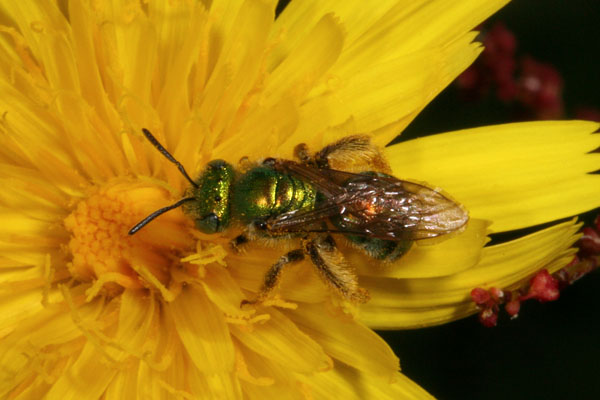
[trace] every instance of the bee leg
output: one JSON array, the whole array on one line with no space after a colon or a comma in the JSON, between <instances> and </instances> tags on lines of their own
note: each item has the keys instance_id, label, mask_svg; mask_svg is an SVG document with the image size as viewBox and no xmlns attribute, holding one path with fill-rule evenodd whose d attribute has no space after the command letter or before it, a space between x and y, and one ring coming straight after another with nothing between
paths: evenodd
<instances>
[{"instance_id":1,"label":"bee leg","mask_svg":"<svg viewBox=\"0 0 600 400\"><path fill-rule=\"evenodd\" d=\"M359 287L356 275L353 273L351 268L337 247L330 234L325 236L320 236L312 240L304 242L304 250L310 258L323 280L343 297L348 300L354 303L365 303L369 298L368 292L364 289Z\"/></svg>"},{"instance_id":2,"label":"bee leg","mask_svg":"<svg viewBox=\"0 0 600 400\"><path fill-rule=\"evenodd\" d=\"M288 252L284 255L269 269L265 275L263 284L260 290L258 297L254 300L243 300L241 305L261 303L268 298L270 293L276 288L280 280L282 270L286 265L302 261L305 257L303 249L297 249Z\"/></svg>"},{"instance_id":3,"label":"bee leg","mask_svg":"<svg viewBox=\"0 0 600 400\"><path fill-rule=\"evenodd\" d=\"M242 233L230 241L230 245L233 250L238 253L242 251L242 246L249 242L251 240L250 239L246 233Z\"/></svg>"},{"instance_id":4,"label":"bee leg","mask_svg":"<svg viewBox=\"0 0 600 400\"><path fill-rule=\"evenodd\" d=\"M334 158L341 155L348 155L351 153L363 153L369 150L373 147L370 143L370 137L363 135L354 135L352 136L348 136L326 146L315 154L315 160L324 167L329 167L329 159L330 157Z\"/></svg>"},{"instance_id":5,"label":"bee leg","mask_svg":"<svg viewBox=\"0 0 600 400\"><path fill-rule=\"evenodd\" d=\"M230 245L233 250L238 253L242 251L244 245L252 240L256 239L257 237L256 233L259 231L265 231L267 228L265 221L257 220L248 225L245 231L230 241Z\"/></svg>"},{"instance_id":6,"label":"bee leg","mask_svg":"<svg viewBox=\"0 0 600 400\"><path fill-rule=\"evenodd\" d=\"M315 165L315 162L313 157L310 153L310 152L306 143L303 143L296 145L294 149L294 153L295 157L299 159L303 164L310 165Z\"/></svg>"},{"instance_id":7,"label":"bee leg","mask_svg":"<svg viewBox=\"0 0 600 400\"><path fill-rule=\"evenodd\" d=\"M390 172L391 170L383 155L377 146L371 144L369 135L354 135L346 137L326 146L315 154L315 159L316 165L322 168L331 168L331 163L351 164L352 163L366 165L378 171L385 172Z\"/></svg>"}]
</instances>

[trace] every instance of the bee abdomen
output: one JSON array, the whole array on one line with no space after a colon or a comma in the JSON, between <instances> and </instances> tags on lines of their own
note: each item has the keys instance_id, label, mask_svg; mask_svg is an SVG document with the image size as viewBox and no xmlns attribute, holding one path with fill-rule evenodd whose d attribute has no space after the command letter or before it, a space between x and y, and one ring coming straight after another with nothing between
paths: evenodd
<instances>
[{"instance_id":1,"label":"bee abdomen","mask_svg":"<svg viewBox=\"0 0 600 400\"><path fill-rule=\"evenodd\" d=\"M375 259L383 261L392 262L398 259L406 253L412 246L413 242L409 241L395 241L352 235L345 235L348 240L367 254Z\"/></svg>"},{"instance_id":2,"label":"bee abdomen","mask_svg":"<svg viewBox=\"0 0 600 400\"><path fill-rule=\"evenodd\" d=\"M281 175L278 180L277 184L274 209L273 215L291 211L310 208L314 207L316 196L316 191L311 185L290 175Z\"/></svg>"}]
</instances>

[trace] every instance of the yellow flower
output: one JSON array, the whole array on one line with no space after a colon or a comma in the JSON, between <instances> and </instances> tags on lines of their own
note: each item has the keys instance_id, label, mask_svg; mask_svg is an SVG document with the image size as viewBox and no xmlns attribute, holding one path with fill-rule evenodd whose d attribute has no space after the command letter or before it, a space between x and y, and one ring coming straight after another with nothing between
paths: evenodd
<instances>
[{"instance_id":1,"label":"yellow flower","mask_svg":"<svg viewBox=\"0 0 600 400\"><path fill-rule=\"evenodd\" d=\"M398 358L370 328L400 328L439 324L476 312L468 293L475 286L514 287L543 267L555 272L569 261L577 227L573 220L512 242L483 248L489 230L502 232L570 216L600 205L599 177L586 174L598 168L598 154L584 154L598 146L595 123L577 122L515 124L450 133L407 142L384 150L396 176L424 181L443 188L471 211L471 221L465 233L433 246L416 246L392 268L372 269L360 255L348 254L358 269L360 285L370 290L372 301L360 307L344 303L329 291L307 263L286 271L276 300L261 306L240 308L241 300L254 297L267 268L282 254L282 249L250 245L246 254L233 253L227 244L234 234L200 235L179 209L165 214L131 237L126 232L145 215L181 198L188 182L139 133L148 127L190 172L197 173L210 159L223 158L233 163L246 156L253 160L269 156L291 158L294 145L305 141L313 150L348 134L368 134L382 147L397 135L435 95L474 60L481 50L471 30L507 1L503 0L427 1L382 0L368 8L360 1L292 1L276 20L274 0L99 2L73 0L66 3L3 1L0 43L0 164L2 225L0 229L0 397L25 399L168 398L423 398L429 395L399 372Z\"/></svg>"}]
</instances>

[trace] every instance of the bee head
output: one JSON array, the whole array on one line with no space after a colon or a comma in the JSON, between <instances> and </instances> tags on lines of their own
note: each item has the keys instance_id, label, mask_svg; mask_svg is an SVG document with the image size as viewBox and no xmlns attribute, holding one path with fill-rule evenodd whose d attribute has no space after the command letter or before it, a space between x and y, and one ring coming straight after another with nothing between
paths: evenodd
<instances>
[{"instance_id":1,"label":"bee head","mask_svg":"<svg viewBox=\"0 0 600 400\"><path fill-rule=\"evenodd\" d=\"M183 211L193 217L197 229L204 233L210 234L223 231L229 224L230 220L230 208L229 204L230 196L230 188L236 175L232 165L222 160L213 160L207 164L206 168L200 175L196 181L197 186L191 186L186 195L195 199L183 205Z\"/></svg>"},{"instance_id":2,"label":"bee head","mask_svg":"<svg viewBox=\"0 0 600 400\"><path fill-rule=\"evenodd\" d=\"M190 182L191 186L186 192L186 196L175 203L155 211L139 222L127 233L133 235L162 214L179 207L183 207L183 211L193 218L198 229L205 233L218 233L227 227L230 221L229 200L229 191L235 176L235 172L232 166L223 160L214 160L208 163L206 168L196 181L192 180L181 163L174 158L154 136L148 129L143 128L142 133L148 140L167 160L176 165L183 176Z\"/></svg>"}]
</instances>

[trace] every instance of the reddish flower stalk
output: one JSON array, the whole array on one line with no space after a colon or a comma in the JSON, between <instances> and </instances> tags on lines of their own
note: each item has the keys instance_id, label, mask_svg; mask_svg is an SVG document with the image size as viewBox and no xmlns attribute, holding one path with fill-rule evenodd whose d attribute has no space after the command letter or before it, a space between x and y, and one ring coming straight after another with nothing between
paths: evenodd
<instances>
[{"instance_id":1,"label":"reddish flower stalk","mask_svg":"<svg viewBox=\"0 0 600 400\"><path fill-rule=\"evenodd\" d=\"M480 310L479 315L479 321L486 327L497 326L498 316L502 304L504 309L511 318L516 318L520 310L521 302L532 299L542 302L554 301L559 298L561 290L570 285L597 268L600 263L600 215L594 220L594 227L587 227L582 230L583 235L578 243L579 249L578 253L568 265L551 275L546 269L539 270L531 279L526 286L516 290L504 290L494 287L486 289L480 287L474 288L471 292L471 297Z\"/></svg>"},{"instance_id":2,"label":"reddish flower stalk","mask_svg":"<svg viewBox=\"0 0 600 400\"><path fill-rule=\"evenodd\" d=\"M540 62L530 55L521 56L517 52L517 41L514 34L499 21L488 30L482 29L480 40L484 45L484 51L477 61L458 77L456 83L462 97L468 100L480 100L492 93L498 100L511 105L525 114L518 118L554 119L564 117L563 86L563 80L557 69L552 65ZM584 114L582 119L600 120L600 112L592 108L582 108Z\"/></svg>"}]
</instances>

